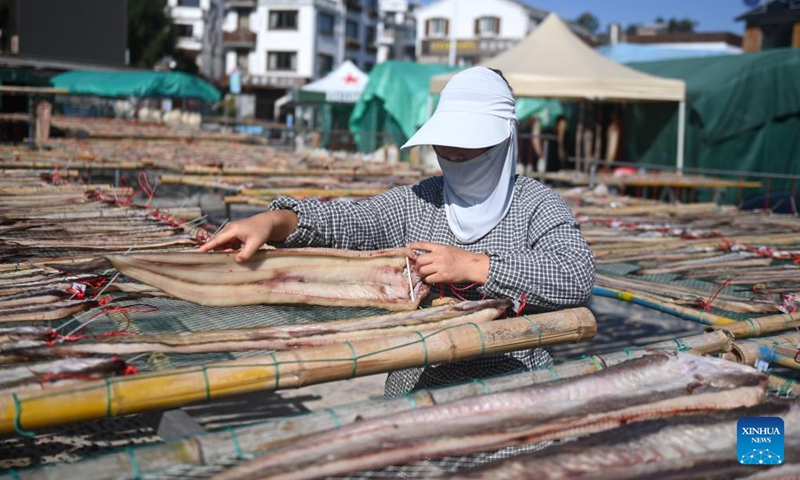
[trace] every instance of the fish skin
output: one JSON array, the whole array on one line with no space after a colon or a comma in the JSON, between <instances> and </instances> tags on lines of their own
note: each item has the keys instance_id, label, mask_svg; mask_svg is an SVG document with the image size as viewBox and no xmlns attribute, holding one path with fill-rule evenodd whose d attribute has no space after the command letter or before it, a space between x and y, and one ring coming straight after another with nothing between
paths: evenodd
<instances>
[{"instance_id":1,"label":"fish skin","mask_svg":"<svg viewBox=\"0 0 800 480\"><path fill-rule=\"evenodd\" d=\"M437 455L469 453L469 440L474 440L479 451L505 446L504 442L515 439L520 443L539 440L550 430L550 438L559 438L565 427L583 426L576 420L591 414L598 402L605 401L612 409L628 396L639 394L644 400L657 394L667 396L667 392L695 400L705 395L713 402L737 402L724 388L738 388L743 394L742 402L760 403L763 399L767 380L754 369L730 362L676 352L672 354L659 353L632 360L594 374L449 403L353 424L318 434L285 447L277 449L247 464L224 473L219 479L241 478L256 473L274 478L315 478L315 473L331 475L401 463L429 456L430 452L419 446L427 442L434 447ZM608 422L607 428L628 421L623 406L622 415L608 420L597 418L591 422ZM683 401L678 397L665 401L679 404L678 411L692 410L692 402ZM646 406L632 412L645 419L649 412ZM704 393L712 387L722 389L723 394L711 392ZM523 431L519 425L532 424L530 432ZM549 419L554 425L540 424ZM433 441L438 437L443 438L439 444ZM342 464L332 465L338 459Z\"/></svg>"},{"instance_id":2,"label":"fish skin","mask_svg":"<svg viewBox=\"0 0 800 480\"><path fill-rule=\"evenodd\" d=\"M787 426L800 420L800 404L780 403L737 409L708 415L672 418L622 426L616 430L595 435L548 449L547 452L537 452L491 463L455 475L451 478L461 480L519 479L540 480L562 478L613 478L619 480L630 478L705 478L733 478L729 470L714 472L732 466L741 473L746 467L736 462L736 424L740 418L751 416L781 416ZM792 437L787 434L787 446L795 445L796 454L800 455L800 431Z\"/></svg>"},{"instance_id":3,"label":"fish skin","mask_svg":"<svg viewBox=\"0 0 800 480\"><path fill-rule=\"evenodd\" d=\"M116 255L107 257L119 271L134 279L157 287L178 298L209 306L229 306L265 303L310 304L340 306L370 306L392 310L414 310L430 288L421 281L413 261L408 262L416 256L410 249L393 249L368 252L328 249L307 248L259 251L245 263L239 264L234 261L235 253L210 253L190 252L167 254ZM407 266L411 267L411 286ZM414 288L414 300L411 294L410 288Z\"/></svg>"}]
</instances>

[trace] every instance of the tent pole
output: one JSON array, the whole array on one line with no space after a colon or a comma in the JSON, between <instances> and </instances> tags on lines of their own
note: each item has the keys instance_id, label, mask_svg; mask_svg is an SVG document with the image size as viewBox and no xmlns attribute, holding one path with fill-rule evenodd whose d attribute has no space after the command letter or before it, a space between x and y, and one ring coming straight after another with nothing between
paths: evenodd
<instances>
[{"instance_id":1,"label":"tent pole","mask_svg":"<svg viewBox=\"0 0 800 480\"><path fill-rule=\"evenodd\" d=\"M679 104L678 130L677 143L677 171L681 176L683 172L684 162L685 130L686 112L686 107L685 100L682 100Z\"/></svg>"}]
</instances>

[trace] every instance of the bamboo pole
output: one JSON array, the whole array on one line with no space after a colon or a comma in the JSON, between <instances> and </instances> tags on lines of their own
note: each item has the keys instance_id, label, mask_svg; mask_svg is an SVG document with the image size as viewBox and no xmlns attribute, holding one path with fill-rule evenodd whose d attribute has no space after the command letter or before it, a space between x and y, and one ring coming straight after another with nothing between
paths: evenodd
<instances>
[{"instance_id":1,"label":"bamboo pole","mask_svg":"<svg viewBox=\"0 0 800 480\"><path fill-rule=\"evenodd\" d=\"M800 344L800 332L789 332L782 335L758 338L745 339L734 342L732 352L738 362L748 365L753 365L761 358L772 361L781 365L793 368L799 368L800 364L794 361L794 356L797 350L792 350L791 354L791 358L783 358L785 355L777 351L777 347L784 346L789 346L794 347Z\"/></svg>"},{"instance_id":2,"label":"bamboo pole","mask_svg":"<svg viewBox=\"0 0 800 480\"><path fill-rule=\"evenodd\" d=\"M533 316L517 317L480 325L472 324L459 325L427 335L415 333L330 346L275 353L265 356L94 382L81 387L69 387L54 389L39 395L15 394L0 397L0 433L18 432L66 423L127 414L149 410L171 408L203 400L256 391L272 391L408 368L475 358L559 343L576 342L596 335L596 323L590 311L583 307Z\"/></svg>"},{"instance_id":3,"label":"bamboo pole","mask_svg":"<svg viewBox=\"0 0 800 480\"><path fill-rule=\"evenodd\" d=\"M370 197L378 195L387 191L390 186L375 188L341 189L303 188L284 188L262 189L242 189L240 193L245 196L252 196L260 198L273 198L282 196L301 197L299 198L312 197Z\"/></svg>"},{"instance_id":4,"label":"bamboo pole","mask_svg":"<svg viewBox=\"0 0 800 480\"><path fill-rule=\"evenodd\" d=\"M270 177L281 176L403 176L417 177L422 176L421 170L403 170L391 168L383 168L375 169L354 167L350 168L336 168L332 169L316 168L305 169L277 168L271 168L252 166L235 167L229 166L224 167L193 165L187 165L182 168L183 175L206 175L210 174L228 176L266 176ZM179 177L177 174L172 177Z\"/></svg>"},{"instance_id":5,"label":"bamboo pole","mask_svg":"<svg viewBox=\"0 0 800 480\"><path fill-rule=\"evenodd\" d=\"M784 234L774 234L767 237L760 235L738 235L725 238L718 238L691 240L671 239L654 244L635 245L624 247L616 244L598 245L592 247L596 257L612 257L616 255L635 253L654 252L686 248L719 248L729 242L741 244L770 245L791 245L800 243L800 233L786 233Z\"/></svg>"},{"instance_id":6,"label":"bamboo pole","mask_svg":"<svg viewBox=\"0 0 800 480\"><path fill-rule=\"evenodd\" d=\"M800 312L796 312L748 319L727 324L709 327L715 329L723 329L729 331L738 339L758 337L768 334L783 332L800 326Z\"/></svg>"},{"instance_id":7,"label":"bamboo pole","mask_svg":"<svg viewBox=\"0 0 800 480\"><path fill-rule=\"evenodd\" d=\"M608 297L640 305L689 320L709 325L719 325L735 323L736 320L706 312L680 306L674 303L665 301L644 294L621 290L615 290L595 285L592 292L596 295Z\"/></svg>"},{"instance_id":8,"label":"bamboo pole","mask_svg":"<svg viewBox=\"0 0 800 480\"><path fill-rule=\"evenodd\" d=\"M450 402L473 396L521 388L535 384L593 373L629 359L647 355L651 349L672 350L690 348L689 353L719 353L730 349L731 338L726 332L710 332L609 354L586 356L557 363L548 368L481 379L450 386L415 391L399 398L370 400L318 410L299 415L290 415L254 425L208 433L163 444L145 446L122 453L113 453L76 463L19 472L19 478L25 480L59 480L79 477L83 480L102 480L118 476L120 471L150 473L166 469L177 464L190 465L213 465L228 461L242 454L275 448L295 440L299 437L349 424L362 419L375 418L391 414Z\"/></svg>"},{"instance_id":9,"label":"bamboo pole","mask_svg":"<svg viewBox=\"0 0 800 480\"><path fill-rule=\"evenodd\" d=\"M800 383L799 381L772 374L768 374L768 387L773 390L776 390L778 395L783 395L791 397L794 396L800 396Z\"/></svg>"},{"instance_id":10,"label":"bamboo pole","mask_svg":"<svg viewBox=\"0 0 800 480\"><path fill-rule=\"evenodd\" d=\"M685 204L657 204L635 205L629 205L616 208L604 207L573 207L572 210L575 215L592 216L612 216L643 215L651 215L655 213L676 214L683 214L690 213L694 214L716 212L720 209L719 205L713 202L707 203Z\"/></svg>"}]
</instances>

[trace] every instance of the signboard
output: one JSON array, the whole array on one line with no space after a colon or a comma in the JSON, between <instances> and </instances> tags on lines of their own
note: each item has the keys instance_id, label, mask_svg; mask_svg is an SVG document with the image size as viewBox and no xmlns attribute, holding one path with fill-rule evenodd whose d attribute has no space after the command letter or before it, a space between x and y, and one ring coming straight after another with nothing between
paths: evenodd
<instances>
[{"instance_id":1,"label":"signboard","mask_svg":"<svg viewBox=\"0 0 800 480\"><path fill-rule=\"evenodd\" d=\"M456 43L456 49L458 54L472 54L493 56L509 49L516 45L519 40L513 39L481 39L479 40L458 40ZM426 55L445 55L449 53L450 49L450 40L424 40L422 43L422 53Z\"/></svg>"},{"instance_id":2,"label":"signboard","mask_svg":"<svg viewBox=\"0 0 800 480\"><path fill-rule=\"evenodd\" d=\"M241 93L241 71L237 68L230 74L229 79L229 85L230 93L237 94Z\"/></svg>"}]
</instances>

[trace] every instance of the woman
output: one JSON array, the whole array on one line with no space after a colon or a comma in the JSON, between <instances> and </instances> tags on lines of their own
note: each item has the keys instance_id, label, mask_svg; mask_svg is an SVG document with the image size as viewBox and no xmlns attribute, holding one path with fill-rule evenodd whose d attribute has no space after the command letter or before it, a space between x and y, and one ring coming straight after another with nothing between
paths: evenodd
<instances>
[{"instance_id":1,"label":"woman","mask_svg":"<svg viewBox=\"0 0 800 480\"><path fill-rule=\"evenodd\" d=\"M344 249L369 250L407 246L419 253L416 259L422 279L444 293L475 300L485 296L514 300L517 312L544 312L583 305L591 293L595 269L593 256L570 210L558 195L531 178L514 175L517 155L517 125L512 90L499 72L476 66L454 76L443 90L435 113L402 148L432 144L444 176L427 179L414 186L397 187L375 197L357 202L326 202L277 198L265 212L228 225L200 249L204 252L236 240L244 243L236 261L245 261L268 240L284 247L330 247ZM387 382L386 396L394 396L418 388L511 371L548 365L551 360L545 349L538 349L432 367L391 373Z\"/></svg>"}]
</instances>

